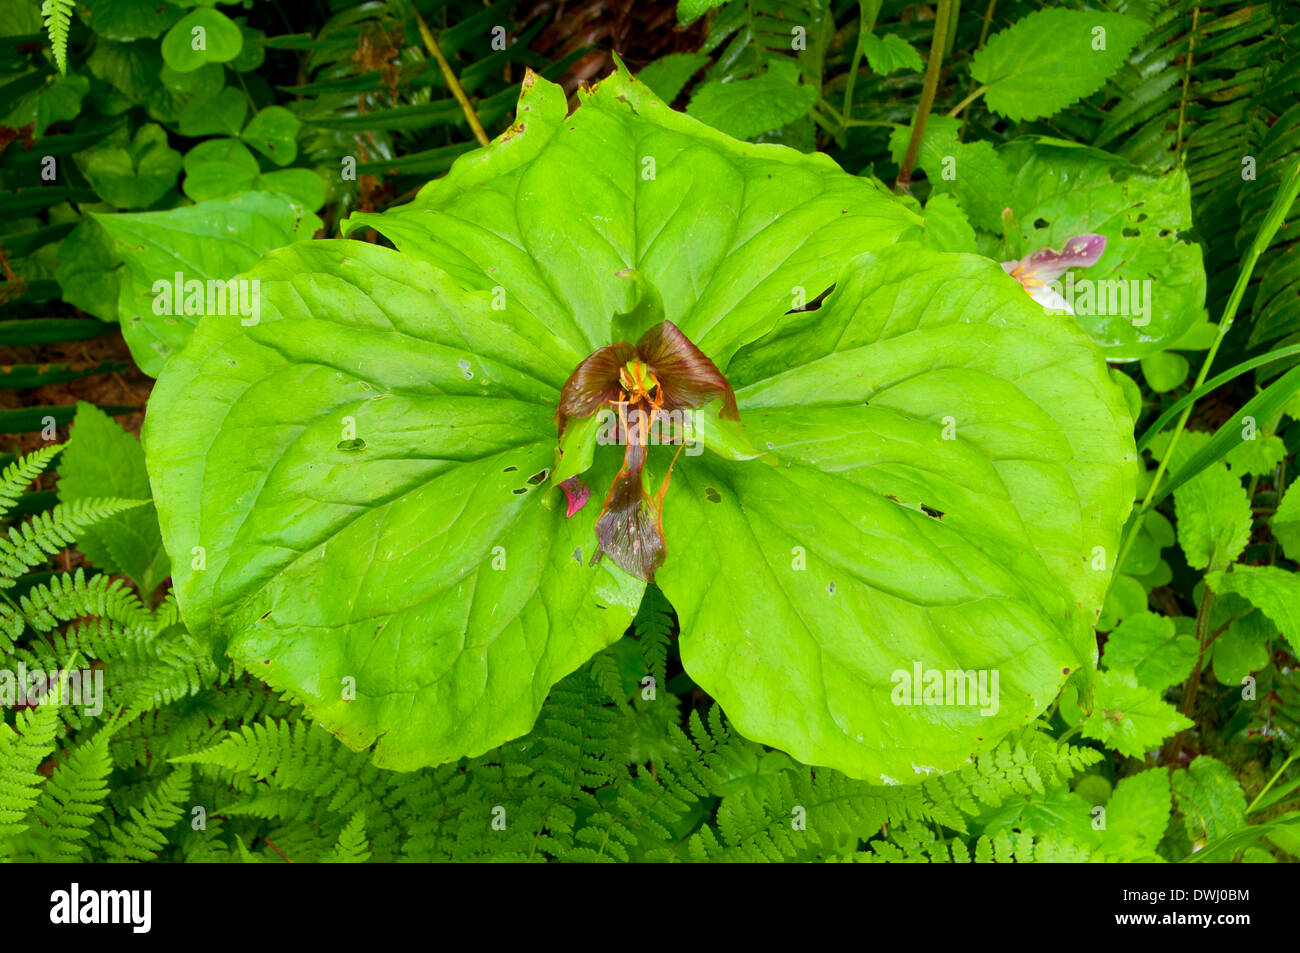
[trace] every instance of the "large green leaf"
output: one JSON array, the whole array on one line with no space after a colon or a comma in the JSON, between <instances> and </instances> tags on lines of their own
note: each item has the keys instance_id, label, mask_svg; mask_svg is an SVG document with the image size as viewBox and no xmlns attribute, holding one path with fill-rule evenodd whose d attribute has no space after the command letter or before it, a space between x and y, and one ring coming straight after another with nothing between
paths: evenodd
<instances>
[{"instance_id":1,"label":"large green leaf","mask_svg":"<svg viewBox=\"0 0 1300 953\"><path fill-rule=\"evenodd\" d=\"M825 155L803 155L779 146L738 142L664 106L643 84L619 73L606 80L570 118L560 88L529 74L520 97L517 122L493 148L462 157L447 176L426 186L412 203L383 214L353 214L344 229L375 228L405 252L442 268L465 287L487 290L502 286L510 301L573 348L574 363L608 341L611 316L631 308L635 284L616 275L631 264L652 277L664 300L666 316L721 366L737 348L767 332L787 310L827 290L849 257L895 240L905 227L923 222L871 182L847 175Z\"/></svg>"},{"instance_id":2,"label":"large green leaf","mask_svg":"<svg viewBox=\"0 0 1300 953\"><path fill-rule=\"evenodd\" d=\"M215 199L167 211L117 215L94 213L93 218L112 239L113 251L125 261L126 269L121 284L118 317L134 359L145 373L157 375L169 355L184 344L197 320L212 306L223 310L223 319L237 324L242 320L253 320L251 286L240 301L250 305L248 318L239 313L233 302L207 292L208 282L226 284L255 263L267 251L311 235L320 225L319 219L282 193L248 192L226 199ZM178 280L183 293L160 300L159 282L175 287ZM185 290L188 282L203 282L205 291L200 300Z\"/></svg>"},{"instance_id":3,"label":"large green leaf","mask_svg":"<svg viewBox=\"0 0 1300 953\"><path fill-rule=\"evenodd\" d=\"M852 262L822 309L740 352L727 369L755 445L773 447L781 467L736 465L707 456L682 467L664 516L670 556L657 582L680 613L683 664L748 736L859 777L914 781L917 772L951 769L1043 710L1070 671L1093 664L1093 625L1113 564L1118 528L1132 494L1134 455L1127 412L1096 350L1067 317L1047 317L997 266L983 259L898 246ZM915 708L893 704L891 680L917 663L926 671L999 671L1000 709L990 717L971 707Z\"/></svg>"},{"instance_id":4,"label":"large green leaf","mask_svg":"<svg viewBox=\"0 0 1300 953\"><path fill-rule=\"evenodd\" d=\"M173 579L187 623L197 634L230 640L229 652L274 686L288 689L310 706L316 719L356 749L377 742L376 763L406 769L485 751L528 731L551 685L626 631L644 586L606 563L589 570L595 506L570 520L538 503L554 453L553 409L571 357L561 343L543 334L524 336L498 321L488 293L461 291L438 269L373 245L332 241L288 246L248 273L262 282L263 316L256 327L213 318L202 320L189 347L173 357L153 394L145 434L167 548L177 555ZM606 484L615 469L607 456L601 463Z\"/></svg>"},{"instance_id":5,"label":"large green leaf","mask_svg":"<svg viewBox=\"0 0 1300 953\"><path fill-rule=\"evenodd\" d=\"M515 127L398 210L353 217L344 228L376 228L397 250L348 241L297 243L274 252L246 274L262 283L262 320L254 326L207 316L158 379L145 429L147 460L187 625L311 708L315 718L355 749L375 743L377 764L405 769L479 753L527 731L552 683L624 633L645 586L605 560L590 567L596 515L623 448L595 447L591 503L569 520L546 479L556 460L553 415L563 382L650 286L659 292L665 314L731 377L753 445L770 453L744 463L690 454L679 457L664 508L668 555L658 580L680 615L684 665L749 736L862 778L917 781L926 770L950 770L1043 710L1069 672L1094 663L1093 630L1134 488L1131 419L1097 349L1068 317L1045 315L993 261L895 244L918 220L871 183L845 174L826 158L734 141L664 106L622 72L602 82L569 117L560 88L529 77ZM896 672L996 669L997 709L892 705ZM671 448L652 447L648 469L662 477ZM819 310L786 313L833 285Z\"/></svg>"}]
</instances>

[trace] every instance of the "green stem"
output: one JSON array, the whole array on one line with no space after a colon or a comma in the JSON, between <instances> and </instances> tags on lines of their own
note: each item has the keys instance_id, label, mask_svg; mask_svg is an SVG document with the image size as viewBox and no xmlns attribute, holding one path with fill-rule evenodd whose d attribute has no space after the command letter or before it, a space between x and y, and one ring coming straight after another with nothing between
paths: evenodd
<instances>
[{"instance_id":1,"label":"green stem","mask_svg":"<svg viewBox=\"0 0 1300 953\"><path fill-rule=\"evenodd\" d=\"M895 191L900 193L907 192L936 92L943 58L943 49L952 8L952 0L939 0L938 8L921 99L906 152L895 186Z\"/></svg>"},{"instance_id":2,"label":"green stem","mask_svg":"<svg viewBox=\"0 0 1300 953\"><path fill-rule=\"evenodd\" d=\"M1300 748L1299 748L1287 758L1265 786L1247 807L1246 813L1250 814L1259 802L1277 782L1288 766L1300 756Z\"/></svg>"},{"instance_id":3,"label":"green stem","mask_svg":"<svg viewBox=\"0 0 1300 953\"><path fill-rule=\"evenodd\" d=\"M956 117L960 112L986 92L990 88L986 85L981 85L964 98L961 102L951 109L947 115L950 117Z\"/></svg>"},{"instance_id":4,"label":"green stem","mask_svg":"<svg viewBox=\"0 0 1300 953\"><path fill-rule=\"evenodd\" d=\"M946 34L943 54L945 59L950 57L954 48L961 5L961 0L954 0Z\"/></svg>"},{"instance_id":5,"label":"green stem","mask_svg":"<svg viewBox=\"0 0 1300 953\"><path fill-rule=\"evenodd\" d=\"M850 71L846 83L842 125L846 127L851 117L852 101L855 84L863 55L862 38L871 34L876 23L883 0L860 0L860 25L858 39L852 59Z\"/></svg>"},{"instance_id":6,"label":"green stem","mask_svg":"<svg viewBox=\"0 0 1300 953\"><path fill-rule=\"evenodd\" d=\"M1204 383L1201 387L1194 389L1179 399L1161 414L1146 430L1137 442L1137 448L1140 452L1159 434L1165 425L1185 407L1245 372L1271 362L1295 355L1300 354L1300 345L1293 345L1277 349L1240 363Z\"/></svg>"},{"instance_id":7,"label":"green stem","mask_svg":"<svg viewBox=\"0 0 1300 953\"><path fill-rule=\"evenodd\" d=\"M996 0L989 0L983 19L983 22L979 39L976 49L981 49L985 44L990 28L996 4Z\"/></svg>"}]
</instances>

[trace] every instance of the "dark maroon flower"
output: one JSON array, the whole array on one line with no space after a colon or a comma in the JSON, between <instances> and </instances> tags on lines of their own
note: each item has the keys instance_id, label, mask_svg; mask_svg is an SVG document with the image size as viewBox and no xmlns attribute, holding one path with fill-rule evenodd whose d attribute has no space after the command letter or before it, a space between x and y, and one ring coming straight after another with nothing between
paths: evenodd
<instances>
[{"instance_id":1,"label":"dark maroon flower","mask_svg":"<svg viewBox=\"0 0 1300 953\"><path fill-rule=\"evenodd\" d=\"M672 322L664 321L649 329L634 346L621 342L598 349L578 366L563 388L554 420L561 437L570 418L586 418L609 406L618 413L618 439L625 444L624 461L609 490L595 526L599 545L592 562L607 554L626 572L646 581L653 581L655 570L664 563L666 548L662 527L662 506L673 466L653 497L643 483L651 429L659 417L676 412L694 411L719 398L723 401L720 416L740 420L733 390L716 366ZM570 517L585 503L586 495L574 496L588 489L575 478L563 481Z\"/></svg>"}]
</instances>

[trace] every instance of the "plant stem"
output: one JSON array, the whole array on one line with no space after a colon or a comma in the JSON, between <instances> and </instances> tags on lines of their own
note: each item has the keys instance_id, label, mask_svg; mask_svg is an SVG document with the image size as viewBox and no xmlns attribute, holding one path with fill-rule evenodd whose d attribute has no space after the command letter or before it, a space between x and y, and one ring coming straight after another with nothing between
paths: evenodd
<instances>
[{"instance_id":1,"label":"plant stem","mask_svg":"<svg viewBox=\"0 0 1300 953\"><path fill-rule=\"evenodd\" d=\"M936 92L943 58L943 51L953 0L939 0L934 30L920 104L907 149L895 186L895 191L900 193L907 192L911 178L918 156L925 129Z\"/></svg>"},{"instance_id":2,"label":"plant stem","mask_svg":"<svg viewBox=\"0 0 1300 953\"><path fill-rule=\"evenodd\" d=\"M476 114L456 76L422 17L414 10L418 28L426 48L436 60L449 88L459 103L474 136L481 146L489 146L489 140Z\"/></svg>"},{"instance_id":3,"label":"plant stem","mask_svg":"<svg viewBox=\"0 0 1300 953\"><path fill-rule=\"evenodd\" d=\"M952 10L949 17L948 27L946 32L943 53L945 59L951 56L955 43L957 28L961 7L961 0L954 0Z\"/></svg>"},{"instance_id":4,"label":"plant stem","mask_svg":"<svg viewBox=\"0 0 1300 953\"><path fill-rule=\"evenodd\" d=\"M1199 648L1194 670L1189 678L1181 709L1183 715L1190 720L1199 688L1205 650L1206 652L1210 610L1213 600L1213 593L1208 586L1204 586L1196 620L1196 636ZM1182 749L1182 742L1186 733L1185 729L1177 734L1165 748L1166 763L1173 763Z\"/></svg>"},{"instance_id":5,"label":"plant stem","mask_svg":"<svg viewBox=\"0 0 1300 953\"><path fill-rule=\"evenodd\" d=\"M1182 144L1191 71L1193 64L1195 39L1199 17L1199 6L1193 9L1192 27L1188 39L1188 52L1179 105L1175 157L1179 167L1183 166Z\"/></svg>"},{"instance_id":6,"label":"plant stem","mask_svg":"<svg viewBox=\"0 0 1300 953\"><path fill-rule=\"evenodd\" d=\"M956 117L963 109L985 93L988 89L988 85L981 85L974 90L952 109L946 114L950 117Z\"/></svg>"},{"instance_id":7,"label":"plant stem","mask_svg":"<svg viewBox=\"0 0 1300 953\"><path fill-rule=\"evenodd\" d=\"M863 55L862 38L871 34L876 23L883 0L860 0L860 24L859 33L846 83L842 122L842 126L847 127L851 114L853 91Z\"/></svg>"},{"instance_id":8,"label":"plant stem","mask_svg":"<svg viewBox=\"0 0 1300 953\"><path fill-rule=\"evenodd\" d=\"M976 49L979 50L984 46L989 32L996 4L996 0L989 0L983 19L980 37Z\"/></svg>"}]
</instances>

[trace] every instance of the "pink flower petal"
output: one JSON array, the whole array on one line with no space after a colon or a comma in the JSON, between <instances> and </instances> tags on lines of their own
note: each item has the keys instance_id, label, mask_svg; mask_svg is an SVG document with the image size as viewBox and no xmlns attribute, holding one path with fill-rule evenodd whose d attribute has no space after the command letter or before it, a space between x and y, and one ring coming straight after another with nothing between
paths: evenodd
<instances>
[{"instance_id":1,"label":"pink flower petal","mask_svg":"<svg viewBox=\"0 0 1300 953\"><path fill-rule=\"evenodd\" d=\"M567 498L566 518L571 518L584 507L590 496L591 490L577 475L561 482L560 486Z\"/></svg>"}]
</instances>

